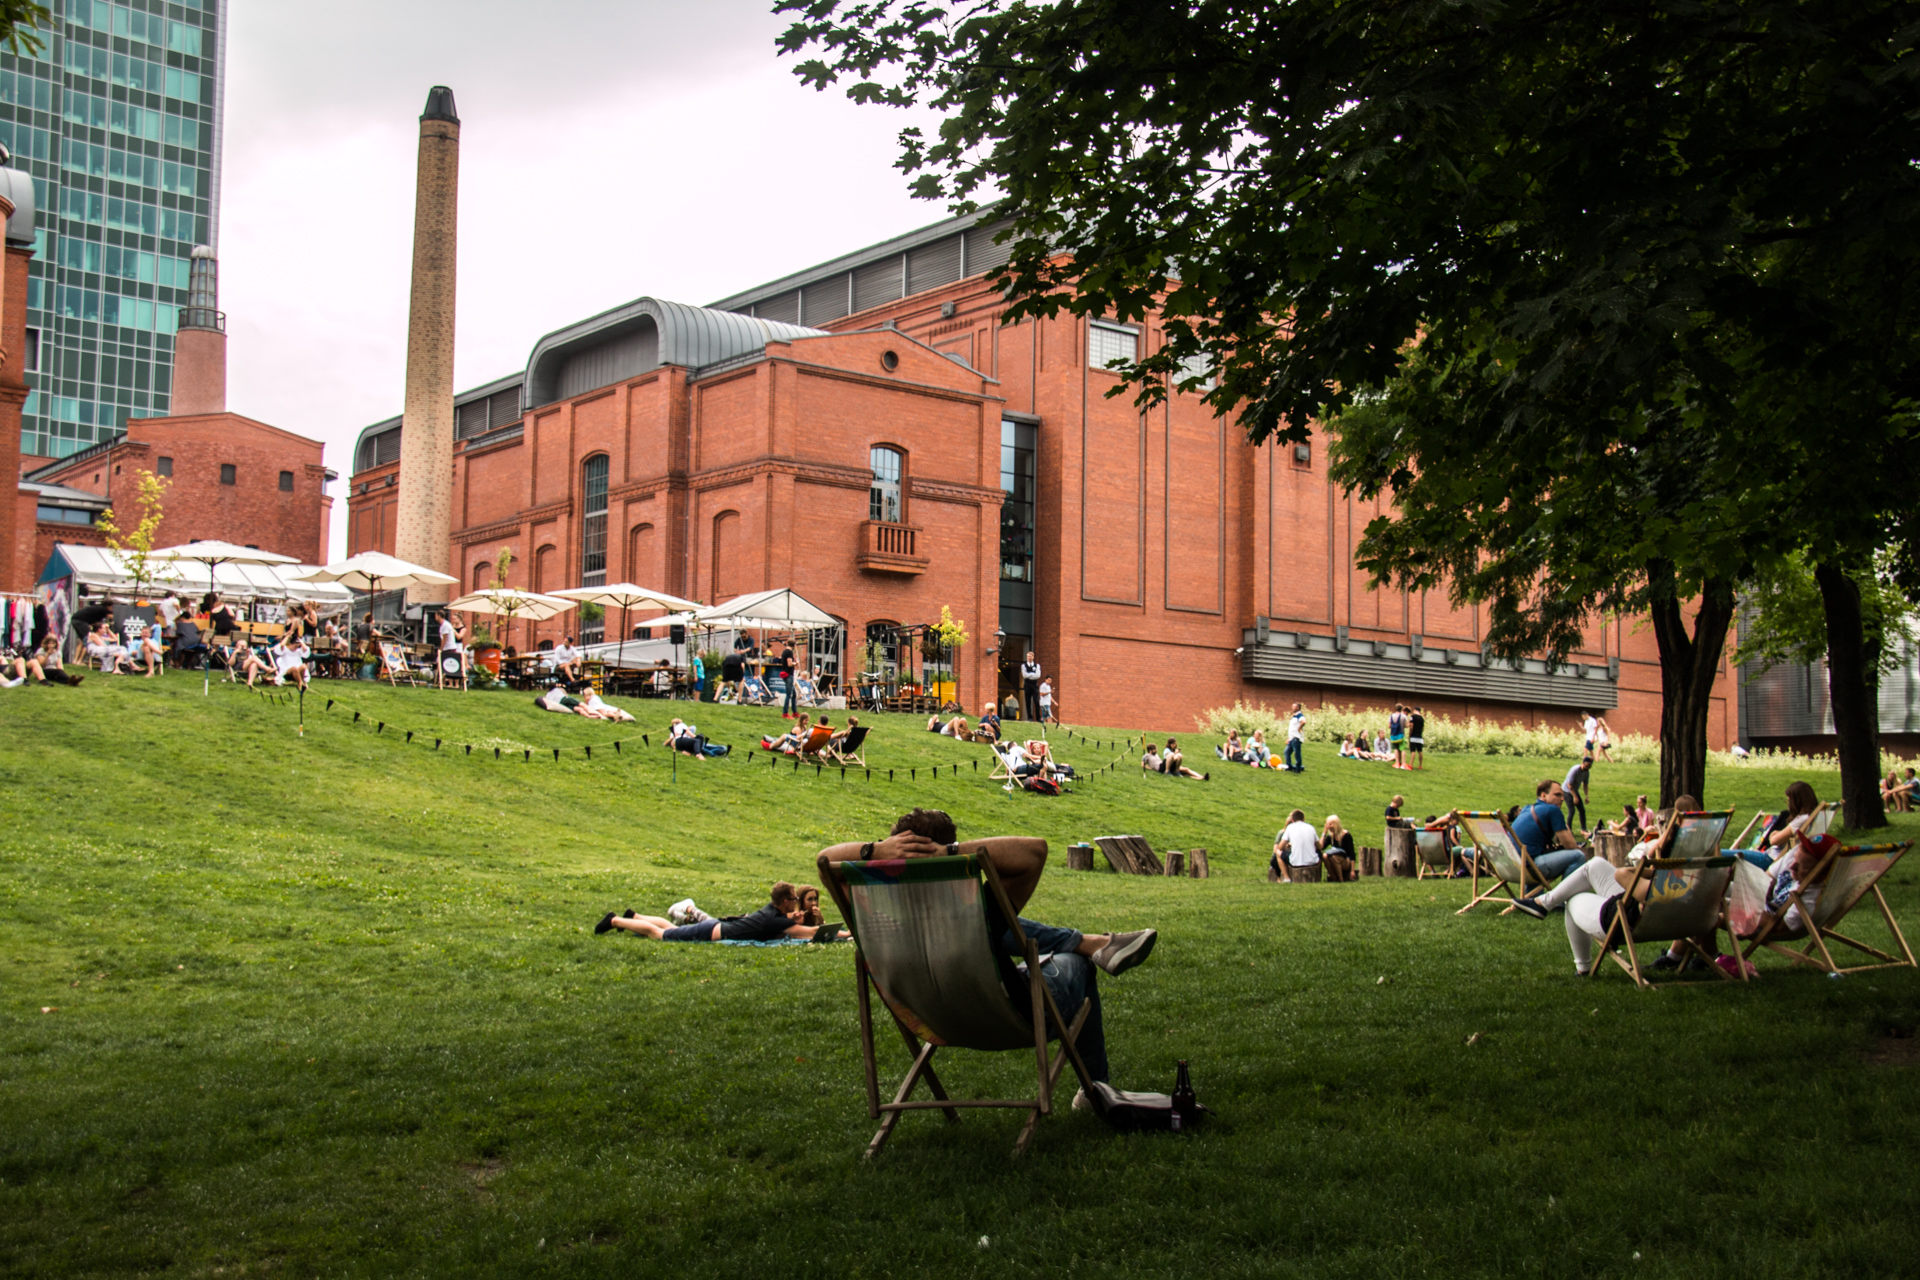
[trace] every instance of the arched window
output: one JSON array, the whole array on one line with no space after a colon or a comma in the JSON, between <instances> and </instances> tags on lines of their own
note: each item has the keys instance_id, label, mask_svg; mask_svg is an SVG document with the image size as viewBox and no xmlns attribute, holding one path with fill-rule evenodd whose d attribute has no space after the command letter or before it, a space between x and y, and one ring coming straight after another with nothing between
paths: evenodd
<instances>
[{"instance_id":1,"label":"arched window","mask_svg":"<svg viewBox=\"0 0 1920 1280\"><path fill-rule=\"evenodd\" d=\"M740 513L734 509L716 513L712 523L711 548L711 599L717 602L741 594L737 580L743 550L739 530Z\"/></svg>"},{"instance_id":2,"label":"arched window","mask_svg":"<svg viewBox=\"0 0 1920 1280\"><path fill-rule=\"evenodd\" d=\"M657 543L654 524L642 522L629 532L627 554L623 572L623 581L653 584L664 583L657 560Z\"/></svg>"},{"instance_id":3,"label":"arched window","mask_svg":"<svg viewBox=\"0 0 1920 1280\"><path fill-rule=\"evenodd\" d=\"M872 476L870 495L870 520L892 523L903 523L902 485L904 470L904 456L901 451L888 446L873 446L870 450L870 465Z\"/></svg>"},{"instance_id":4,"label":"arched window","mask_svg":"<svg viewBox=\"0 0 1920 1280\"><path fill-rule=\"evenodd\" d=\"M492 586L495 565L487 560L475 565L473 569L473 590L482 591Z\"/></svg>"},{"instance_id":5,"label":"arched window","mask_svg":"<svg viewBox=\"0 0 1920 1280\"><path fill-rule=\"evenodd\" d=\"M866 644L860 656L863 675L879 671L884 679L887 668L898 666L900 655L899 623L887 621L875 621L868 624L865 631Z\"/></svg>"},{"instance_id":6,"label":"arched window","mask_svg":"<svg viewBox=\"0 0 1920 1280\"><path fill-rule=\"evenodd\" d=\"M585 459L583 466L582 536L581 540L582 556L580 581L582 586L604 586L606 581L609 455L597 454Z\"/></svg>"}]
</instances>

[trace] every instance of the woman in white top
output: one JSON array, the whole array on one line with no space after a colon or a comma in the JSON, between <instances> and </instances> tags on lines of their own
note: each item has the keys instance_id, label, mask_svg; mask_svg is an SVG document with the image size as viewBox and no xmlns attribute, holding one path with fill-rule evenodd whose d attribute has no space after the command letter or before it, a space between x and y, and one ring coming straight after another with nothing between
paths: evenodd
<instances>
[{"instance_id":1,"label":"woman in white top","mask_svg":"<svg viewBox=\"0 0 1920 1280\"><path fill-rule=\"evenodd\" d=\"M297 634L289 633L271 652L276 670L275 685L285 684L290 678L299 687L304 688L308 682L308 650L304 641Z\"/></svg>"},{"instance_id":2,"label":"woman in white top","mask_svg":"<svg viewBox=\"0 0 1920 1280\"><path fill-rule=\"evenodd\" d=\"M102 672L108 674L120 673L122 663L130 660L130 651L115 639L108 622L104 619L84 638L85 650L90 657L100 663Z\"/></svg>"},{"instance_id":3,"label":"woman in white top","mask_svg":"<svg viewBox=\"0 0 1920 1280\"><path fill-rule=\"evenodd\" d=\"M1589 718L1588 723L1587 735L1590 740L1590 748L1598 758L1610 763L1616 762L1610 753L1611 731L1604 717L1596 715Z\"/></svg>"}]
</instances>

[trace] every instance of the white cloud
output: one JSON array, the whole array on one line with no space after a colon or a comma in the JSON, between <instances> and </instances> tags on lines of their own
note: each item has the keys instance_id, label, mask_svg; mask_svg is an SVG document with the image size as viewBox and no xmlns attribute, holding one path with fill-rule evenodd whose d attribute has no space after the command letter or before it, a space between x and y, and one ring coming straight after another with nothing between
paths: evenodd
<instances>
[{"instance_id":1,"label":"white cloud","mask_svg":"<svg viewBox=\"0 0 1920 1280\"><path fill-rule=\"evenodd\" d=\"M237 411L325 441L328 463L344 475L360 428L398 412L402 400L417 119L432 84L452 86L462 121L456 389L519 370L539 335L642 294L699 304L930 222L945 210L907 197L905 177L893 169L897 132L912 117L802 87L772 45L784 22L760 2L635 3L630 0L576 0L533 6L496 0L353 1L320 7L279 3L235 4L229 36L221 246L222 304L229 317L229 405ZM335 518L333 552L344 549L344 518Z\"/></svg>"}]
</instances>

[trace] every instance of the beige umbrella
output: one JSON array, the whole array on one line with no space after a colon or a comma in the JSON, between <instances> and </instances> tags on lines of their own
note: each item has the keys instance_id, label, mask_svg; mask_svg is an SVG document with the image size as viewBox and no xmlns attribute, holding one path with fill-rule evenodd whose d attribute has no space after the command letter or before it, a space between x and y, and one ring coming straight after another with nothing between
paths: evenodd
<instances>
[{"instance_id":1,"label":"beige umbrella","mask_svg":"<svg viewBox=\"0 0 1920 1280\"><path fill-rule=\"evenodd\" d=\"M450 602L447 607L451 610L495 616L505 616L509 630L516 617L536 621L545 620L577 607L577 601L511 588L488 588Z\"/></svg>"},{"instance_id":2,"label":"beige umbrella","mask_svg":"<svg viewBox=\"0 0 1920 1280\"><path fill-rule=\"evenodd\" d=\"M308 581L339 583L354 591L376 593L382 589L393 590L419 585L450 585L458 582L459 578L377 551L365 551L315 570L303 576Z\"/></svg>"},{"instance_id":3,"label":"beige umbrella","mask_svg":"<svg viewBox=\"0 0 1920 1280\"><path fill-rule=\"evenodd\" d=\"M148 561L176 564L183 562L203 563L207 566L210 592L217 591L216 572L218 565L225 563L263 565L299 564L298 558L217 540L201 540L149 552L147 556ZM210 696L210 675L203 657L203 696Z\"/></svg>"},{"instance_id":4,"label":"beige umbrella","mask_svg":"<svg viewBox=\"0 0 1920 1280\"><path fill-rule=\"evenodd\" d=\"M608 607L619 607L622 613L622 630L616 665L622 665L625 645L630 630L627 625L629 608L654 608L691 611L699 608L698 603L668 593L640 587L627 582L603 586L574 588L551 593L556 597Z\"/></svg>"}]
</instances>

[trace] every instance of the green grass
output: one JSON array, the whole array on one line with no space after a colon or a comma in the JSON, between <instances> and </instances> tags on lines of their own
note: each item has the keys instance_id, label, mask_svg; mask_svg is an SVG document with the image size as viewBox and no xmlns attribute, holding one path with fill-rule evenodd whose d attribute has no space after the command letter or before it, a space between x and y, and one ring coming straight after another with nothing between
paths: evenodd
<instances>
[{"instance_id":1,"label":"green grass","mask_svg":"<svg viewBox=\"0 0 1920 1280\"><path fill-rule=\"evenodd\" d=\"M673 767L659 747L499 762L430 741L575 745L661 729L654 703L631 730L538 714L525 696L321 687L296 738L292 708L176 676L0 694L0 1273L27 1275L733 1274L898 1276L1908 1275L1920 1250L1914 1041L1920 985L1911 969L1831 981L1767 959L1761 982L1635 991L1619 973L1576 981L1559 922L1455 914L1459 883L1268 886L1263 862L1288 809L1335 810L1375 845L1386 795L1401 790L1412 813L1517 802L1553 764L1506 758L1439 756L1413 776L1311 750L1304 777L1226 768L1207 784L1143 778L1132 759L1058 800L1007 794L969 766L982 752L882 716L868 758L895 782L748 765L744 744L781 720L762 712L699 708L701 728L742 748L734 759ZM1163 937L1152 963L1102 987L1117 1085L1166 1090L1182 1057L1218 1121L1191 1135L1114 1135L1085 1113L1044 1120L1030 1156L1009 1165L1015 1115L908 1116L881 1159L867 1164L849 949L677 947L589 933L607 908L660 912L684 894L719 912L752 908L773 878L807 880L822 844L877 835L914 803L948 808L965 834L1041 833L1057 859L1028 914L1092 929L1156 925ZM1160 848L1208 847L1216 878L1200 883L1065 872L1065 842L1138 831ZM960 1054L942 1072L958 1094L1010 1093L1031 1082L1031 1057ZM1745 768L1713 773L1707 800L1743 811L1775 803L1790 775ZM1600 769L1593 791L1601 813L1655 786L1652 765ZM1916 919L1915 863L1893 873L1895 911ZM1063 756L1086 768L1119 754L1075 743Z\"/></svg>"}]
</instances>

